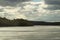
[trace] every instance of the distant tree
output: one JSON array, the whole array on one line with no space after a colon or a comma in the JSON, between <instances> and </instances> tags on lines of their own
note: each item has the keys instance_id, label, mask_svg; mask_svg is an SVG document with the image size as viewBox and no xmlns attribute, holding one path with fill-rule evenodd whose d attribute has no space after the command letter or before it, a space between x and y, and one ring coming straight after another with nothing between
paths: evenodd
<instances>
[{"instance_id":1,"label":"distant tree","mask_svg":"<svg viewBox=\"0 0 60 40\"><path fill-rule=\"evenodd\" d=\"M33 23L29 21L22 19L18 19L10 20L5 18L1 18L0 16L0 26L29 26L33 25Z\"/></svg>"}]
</instances>

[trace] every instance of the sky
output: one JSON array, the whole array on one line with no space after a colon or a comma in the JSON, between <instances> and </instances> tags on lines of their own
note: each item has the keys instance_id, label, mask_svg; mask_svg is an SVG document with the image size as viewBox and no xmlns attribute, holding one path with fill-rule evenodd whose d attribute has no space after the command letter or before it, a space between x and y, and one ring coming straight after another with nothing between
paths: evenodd
<instances>
[{"instance_id":1,"label":"sky","mask_svg":"<svg viewBox=\"0 0 60 40\"><path fill-rule=\"evenodd\" d=\"M38 2L42 0L33 0L34 2Z\"/></svg>"},{"instance_id":2,"label":"sky","mask_svg":"<svg viewBox=\"0 0 60 40\"><path fill-rule=\"evenodd\" d=\"M19 19L17 18L21 19L21 18L29 20L38 21L42 21L55 22L60 22L60 0L0 0L0 17L4 17L11 20L15 19Z\"/></svg>"}]
</instances>

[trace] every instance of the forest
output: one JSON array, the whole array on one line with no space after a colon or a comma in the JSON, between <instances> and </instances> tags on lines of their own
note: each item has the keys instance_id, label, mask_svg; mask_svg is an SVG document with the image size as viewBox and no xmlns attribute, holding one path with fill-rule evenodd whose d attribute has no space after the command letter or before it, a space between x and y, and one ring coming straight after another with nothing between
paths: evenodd
<instances>
[{"instance_id":1,"label":"forest","mask_svg":"<svg viewBox=\"0 0 60 40\"><path fill-rule=\"evenodd\" d=\"M23 19L16 19L10 20L5 18L1 18L0 16L0 26L33 26L33 23L30 21Z\"/></svg>"}]
</instances>

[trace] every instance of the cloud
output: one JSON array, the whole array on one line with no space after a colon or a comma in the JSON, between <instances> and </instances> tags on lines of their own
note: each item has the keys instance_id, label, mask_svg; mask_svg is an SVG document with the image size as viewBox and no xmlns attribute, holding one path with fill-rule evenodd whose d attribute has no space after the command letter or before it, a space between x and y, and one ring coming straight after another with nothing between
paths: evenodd
<instances>
[{"instance_id":1,"label":"cloud","mask_svg":"<svg viewBox=\"0 0 60 40\"><path fill-rule=\"evenodd\" d=\"M5 1L12 2L20 2L31 1L29 0L7 0Z\"/></svg>"},{"instance_id":2,"label":"cloud","mask_svg":"<svg viewBox=\"0 0 60 40\"><path fill-rule=\"evenodd\" d=\"M15 7L9 6L3 7L5 6L0 6L0 9L4 10L0 13L4 13L0 15L3 15L4 18L5 17L11 19L19 18L23 18L26 19L26 18L30 20L33 20L38 17L39 12L38 11L38 6L42 4L40 2L34 3L36 2L25 2L24 1L23 6L19 6ZM22 17L20 16L23 15ZM22 7L23 7L23 8L22 9ZM37 13L38 13L38 14L37 15ZM5 14L6 15L4 15L4 14ZM1 16L1 17L2 17L2 16Z\"/></svg>"},{"instance_id":3,"label":"cloud","mask_svg":"<svg viewBox=\"0 0 60 40\"><path fill-rule=\"evenodd\" d=\"M19 3L20 4L23 2L28 1L32 1L30 0L0 0L0 5L3 6L15 6Z\"/></svg>"},{"instance_id":4,"label":"cloud","mask_svg":"<svg viewBox=\"0 0 60 40\"><path fill-rule=\"evenodd\" d=\"M46 5L47 4L54 5L60 5L60 0L45 0Z\"/></svg>"},{"instance_id":5,"label":"cloud","mask_svg":"<svg viewBox=\"0 0 60 40\"><path fill-rule=\"evenodd\" d=\"M49 5L45 8L43 9L52 10L60 10L60 5Z\"/></svg>"},{"instance_id":6,"label":"cloud","mask_svg":"<svg viewBox=\"0 0 60 40\"><path fill-rule=\"evenodd\" d=\"M0 15L1 17L5 17L9 19L24 18L22 19L32 20L34 20L37 21L35 20L40 21L54 21L52 22L56 21L54 22L60 21L60 10L56 10L55 8L53 7L53 8L51 7L52 6L54 5L47 5L49 4L44 3L44 1L40 2L23 2L21 5L17 4L20 5L15 7L13 6L7 6L3 7L5 6L0 6ZM55 9L53 10L50 9L50 6L52 9L53 9L54 8ZM49 6L49 11L48 9L47 11L48 8ZM58 7L57 5L56 7ZM45 8L47 9L44 9Z\"/></svg>"},{"instance_id":7,"label":"cloud","mask_svg":"<svg viewBox=\"0 0 60 40\"><path fill-rule=\"evenodd\" d=\"M25 15L18 12L20 10L21 10L23 5L22 4L23 2L27 2L32 0L0 0L0 17L6 17L8 19L13 19L20 18L27 19ZM18 6L19 6L19 7L18 8Z\"/></svg>"},{"instance_id":8,"label":"cloud","mask_svg":"<svg viewBox=\"0 0 60 40\"><path fill-rule=\"evenodd\" d=\"M60 10L60 0L45 0L45 4L49 6L48 7L44 9L53 10Z\"/></svg>"},{"instance_id":9,"label":"cloud","mask_svg":"<svg viewBox=\"0 0 60 40\"><path fill-rule=\"evenodd\" d=\"M43 21L54 22L60 22L60 15L59 17L60 13L60 10L56 11L49 11L45 10L47 11L43 12L42 16L39 17L34 20L36 20L41 21L39 20Z\"/></svg>"},{"instance_id":10,"label":"cloud","mask_svg":"<svg viewBox=\"0 0 60 40\"><path fill-rule=\"evenodd\" d=\"M1 11L0 12L0 17L6 17L8 19L15 19L20 18L27 19L25 15L24 14L20 14L18 11L20 10L20 7L15 7L7 6L5 7L1 7L0 10L3 10Z\"/></svg>"},{"instance_id":11,"label":"cloud","mask_svg":"<svg viewBox=\"0 0 60 40\"><path fill-rule=\"evenodd\" d=\"M48 5L43 2L41 2L37 4L35 1L35 5L34 2L31 4L31 2L30 3L25 4L25 6L23 7L24 9L21 11L20 12L23 13L25 16L27 16L27 18L28 20L38 20L38 21L50 21L50 22L60 22L60 16L59 15L60 15L60 10L55 9L54 7L53 8L51 7L52 8L52 10L49 8L49 10L47 10L43 8L47 8L48 9ZM53 5L49 5L49 6L53 6ZM56 6L56 8L60 6ZM54 10L53 9L54 9Z\"/></svg>"}]
</instances>

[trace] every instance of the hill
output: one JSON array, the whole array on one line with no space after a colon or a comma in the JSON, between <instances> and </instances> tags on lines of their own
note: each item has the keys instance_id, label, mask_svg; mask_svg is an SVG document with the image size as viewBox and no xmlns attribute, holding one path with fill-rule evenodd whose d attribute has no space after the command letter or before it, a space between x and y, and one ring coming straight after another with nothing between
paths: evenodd
<instances>
[{"instance_id":1,"label":"hill","mask_svg":"<svg viewBox=\"0 0 60 40\"><path fill-rule=\"evenodd\" d=\"M10 19L2 18L0 16L0 26L32 26L33 25L32 22L28 21L29 20L20 19L8 20Z\"/></svg>"},{"instance_id":2,"label":"hill","mask_svg":"<svg viewBox=\"0 0 60 40\"><path fill-rule=\"evenodd\" d=\"M49 25L53 26L57 26L55 25L60 26L60 22L51 22L39 21L30 21L34 24L32 25L46 25L49 26L47 25L51 26Z\"/></svg>"}]
</instances>

